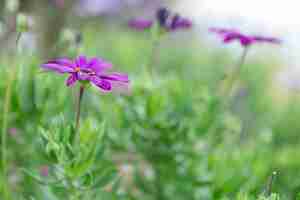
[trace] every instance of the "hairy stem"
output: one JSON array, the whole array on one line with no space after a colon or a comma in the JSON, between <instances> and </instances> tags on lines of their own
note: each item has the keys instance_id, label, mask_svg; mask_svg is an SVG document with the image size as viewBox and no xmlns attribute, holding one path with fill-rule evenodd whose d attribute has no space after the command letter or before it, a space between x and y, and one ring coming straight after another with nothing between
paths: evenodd
<instances>
[{"instance_id":1,"label":"hairy stem","mask_svg":"<svg viewBox=\"0 0 300 200\"><path fill-rule=\"evenodd\" d=\"M231 76L228 83L228 87L224 90L224 92L223 96L227 97L229 100L230 98L236 83L238 80L240 76L242 69L244 65L249 48L247 47L245 47L240 58L238 62L235 70Z\"/></svg>"},{"instance_id":2,"label":"hairy stem","mask_svg":"<svg viewBox=\"0 0 300 200\"><path fill-rule=\"evenodd\" d=\"M81 108L81 104L84 92L84 88L85 89L83 85L81 85L79 91L77 102L76 109L76 117L75 130L78 131L79 131L80 125L80 120Z\"/></svg>"},{"instance_id":3,"label":"hairy stem","mask_svg":"<svg viewBox=\"0 0 300 200\"><path fill-rule=\"evenodd\" d=\"M154 72L154 68L157 63L158 60L159 50L160 39L158 38L154 38L156 39L153 39L151 46L150 58L146 68L148 74L152 77Z\"/></svg>"}]
</instances>

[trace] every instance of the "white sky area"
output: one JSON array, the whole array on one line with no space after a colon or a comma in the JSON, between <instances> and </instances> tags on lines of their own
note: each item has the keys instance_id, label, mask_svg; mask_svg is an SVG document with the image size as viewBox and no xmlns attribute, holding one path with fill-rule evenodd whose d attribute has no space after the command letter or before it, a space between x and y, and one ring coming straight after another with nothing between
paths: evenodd
<instances>
[{"instance_id":1,"label":"white sky area","mask_svg":"<svg viewBox=\"0 0 300 200\"><path fill-rule=\"evenodd\" d=\"M181 1L179 0L178 9L183 10L185 14L194 18L197 22L199 29L204 30L211 26L234 28L238 29L244 32L260 34L268 36L276 36L283 40L283 43L278 51L278 55L281 55L284 62L282 69L283 73L280 73L280 78L291 83L296 84L300 89L300 0L185 0Z\"/></svg>"},{"instance_id":2,"label":"white sky area","mask_svg":"<svg viewBox=\"0 0 300 200\"><path fill-rule=\"evenodd\" d=\"M300 19L300 14L299 10L300 6L300 0L184 0L184 3L182 0L182 6L190 13L195 17L206 16L216 16L220 15L227 16L233 16L251 19L260 21L262 23L266 23L266 24L284 27L289 26L299 26L300 24L299 17Z\"/></svg>"}]
</instances>

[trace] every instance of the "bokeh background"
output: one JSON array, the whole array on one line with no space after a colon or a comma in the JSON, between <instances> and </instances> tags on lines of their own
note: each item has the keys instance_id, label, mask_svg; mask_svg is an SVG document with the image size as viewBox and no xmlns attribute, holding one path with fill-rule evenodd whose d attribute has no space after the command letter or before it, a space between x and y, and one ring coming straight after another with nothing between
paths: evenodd
<instances>
[{"instance_id":1,"label":"bokeh background","mask_svg":"<svg viewBox=\"0 0 300 200\"><path fill-rule=\"evenodd\" d=\"M298 122L300 115L299 93L300 88L298 51L299 33L299 2L290 0L281 1L195 0L108 0L36 0L8 1L0 0L0 7L0 105L3 105L8 72L12 66L18 66L17 77L13 87L8 137L9 181L15 198L52 200L64 199L64 191L39 184L20 169L30 169L46 179L56 168L44 153L40 131L40 127L49 127L52 122L64 116L66 122L73 123L74 97L78 87L70 89L64 85L64 76L41 73L40 64L51 58L66 56L75 57L79 51L88 56L99 56L112 62L116 70L128 73L131 80L131 95L102 94L94 87L85 95L83 105L83 117L93 118L97 124L106 121L108 136L104 156L97 160L98 166L113 165L121 181L116 190L111 191L108 184L96 190L92 199L143 199L147 200L188 199L206 200L219 199L256 199L270 189L270 181L273 177L271 190L285 200L296 199L300 190L300 180L299 176L300 126ZM281 45L257 45L252 47L248 55L228 111L220 113L215 111L216 106L222 99L217 95L224 76L231 72L242 51L240 44L225 45L208 31L209 27L235 28L247 33L275 36L283 41ZM152 41L150 31L140 32L128 28L127 24L129 19L136 17L152 18L158 8L164 6L193 20L193 29L170 33L161 38L157 52L153 68L156 73L152 80L143 72L151 56ZM21 13L26 14L30 29L20 37L17 56L15 47L16 29L16 18ZM221 123L214 132L210 131L215 118L220 118ZM276 177L271 176L276 171Z\"/></svg>"}]
</instances>

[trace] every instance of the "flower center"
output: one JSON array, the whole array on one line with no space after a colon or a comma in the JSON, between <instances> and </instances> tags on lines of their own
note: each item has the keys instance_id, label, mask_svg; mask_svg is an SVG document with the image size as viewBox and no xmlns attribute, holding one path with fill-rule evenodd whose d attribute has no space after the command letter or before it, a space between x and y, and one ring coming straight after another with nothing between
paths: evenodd
<instances>
[{"instance_id":1,"label":"flower center","mask_svg":"<svg viewBox=\"0 0 300 200\"><path fill-rule=\"evenodd\" d=\"M80 70L80 67L76 67L75 70L75 72L80 72L81 68Z\"/></svg>"}]
</instances>

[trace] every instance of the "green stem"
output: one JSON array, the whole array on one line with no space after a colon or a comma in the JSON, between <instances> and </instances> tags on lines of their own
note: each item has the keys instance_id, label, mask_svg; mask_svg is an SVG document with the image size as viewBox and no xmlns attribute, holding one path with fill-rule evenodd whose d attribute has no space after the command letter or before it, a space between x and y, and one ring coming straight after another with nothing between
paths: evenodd
<instances>
[{"instance_id":1,"label":"green stem","mask_svg":"<svg viewBox=\"0 0 300 200\"><path fill-rule=\"evenodd\" d=\"M85 88L84 89L84 85L81 85L79 90L77 102L76 109L75 120L75 124L76 140L74 141L79 142L80 138L80 134L79 136L80 130L79 132L80 126L80 122L81 108L81 104Z\"/></svg>"},{"instance_id":2,"label":"green stem","mask_svg":"<svg viewBox=\"0 0 300 200\"><path fill-rule=\"evenodd\" d=\"M156 38L154 38L151 45L151 49L149 63L148 63L146 68L147 72L150 76L151 77L153 76L154 70L153 65L154 67L157 63L157 56L159 52L159 50L160 38L158 37Z\"/></svg>"},{"instance_id":3,"label":"green stem","mask_svg":"<svg viewBox=\"0 0 300 200\"><path fill-rule=\"evenodd\" d=\"M275 179L277 175L277 173L275 170L270 177L267 184L265 193L267 197L271 195L272 193L272 189Z\"/></svg>"},{"instance_id":4,"label":"green stem","mask_svg":"<svg viewBox=\"0 0 300 200\"><path fill-rule=\"evenodd\" d=\"M235 70L231 76L230 80L229 78L228 88L225 89L223 96L228 97L230 99L232 93L235 85L239 78L243 67L245 62L246 57L249 49L248 47L245 47L243 50L242 54L238 62Z\"/></svg>"},{"instance_id":5,"label":"green stem","mask_svg":"<svg viewBox=\"0 0 300 200\"><path fill-rule=\"evenodd\" d=\"M207 131L209 136L214 137L215 134L214 133L218 130L219 126L220 116L218 113L220 112L224 112L229 105L230 105L231 97L233 91L237 81L239 80L241 72L245 62L247 54L249 50L249 47L245 47L243 50L242 54L236 66L235 70L232 75L231 75L227 86L223 91L223 93L221 93L221 99L223 96L224 100L217 104L216 106L219 106L215 109L214 110L214 116L211 122L211 126L207 129L209 130ZM210 138L213 142L214 138Z\"/></svg>"}]
</instances>

